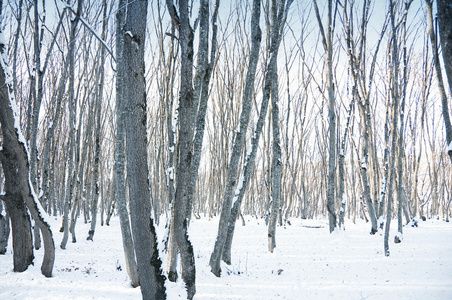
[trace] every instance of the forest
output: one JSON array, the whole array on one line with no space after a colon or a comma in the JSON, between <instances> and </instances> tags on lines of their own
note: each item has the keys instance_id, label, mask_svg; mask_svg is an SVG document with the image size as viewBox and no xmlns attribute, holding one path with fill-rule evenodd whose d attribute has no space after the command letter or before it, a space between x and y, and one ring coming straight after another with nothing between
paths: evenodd
<instances>
[{"instance_id":1,"label":"forest","mask_svg":"<svg viewBox=\"0 0 452 300\"><path fill-rule=\"evenodd\" d=\"M36 260L33 254L43 247L42 275L54 277L56 254L87 240L94 244L102 226L119 225L126 272L131 286L140 288L142 299L167 299L166 283L183 281L187 299L196 298L197 266L191 226L210 219L219 223L205 223L215 231L207 259L211 276L224 277L236 257L233 242L237 224L258 223L266 229L260 238L270 254L278 252L280 231L293 223L323 230L330 236L355 224L366 224L363 239L382 237L380 256L390 258L392 245L407 243L403 231L431 220L450 221L452 194L452 127L451 123L452 65L452 4L450 0L306 0L176 0L0 0L0 258L12 250L14 272L25 272Z\"/></svg>"}]
</instances>

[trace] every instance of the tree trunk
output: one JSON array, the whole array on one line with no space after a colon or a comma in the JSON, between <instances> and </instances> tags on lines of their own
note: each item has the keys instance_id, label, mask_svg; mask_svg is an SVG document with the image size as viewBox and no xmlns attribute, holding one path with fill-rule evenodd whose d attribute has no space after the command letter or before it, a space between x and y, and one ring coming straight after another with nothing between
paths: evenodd
<instances>
[{"instance_id":1,"label":"tree trunk","mask_svg":"<svg viewBox=\"0 0 452 300\"><path fill-rule=\"evenodd\" d=\"M328 101L329 137L329 147L328 170L327 195L327 207L329 219L329 229L330 233L334 231L337 225L337 217L335 203L336 177L336 110L333 67L333 37L334 33L333 10L333 0L328 0L328 15L326 33L325 32L321 20L317 4L317 1L314 1L314 6L316 15L320 28L321 36L326 58L326 82L328 94ZM334 16L336 13L336 8L334 11Z\"/></svg>"},{"instance_id":2,"label":"tree trunk","mask_svg":"<svg viewBox=\"0 0 452 300\"><path fill-rule=\"evenodd\" d=\"M397 132L399 100L399 84L398 80L399 67L398 54L397 35L395 23L394 8L394 4L392 0L390 0L389 8L390 12L390 18L392 33L392 50L390 54L392 67L391 70L391 80L393 84L391 88L391 94L393 101L393 122L391 151L390 164L390 176L388 188L387 210L384 239L384 250L385 256L390 256L389 245L389 236L392 211L392 204L394 191L393 190L394 178L396 175L396 166L395 161L397 141Z\"/></svg>"},{"instance_id":3,"label":"tree trunk","mask_svg":"<svg viewBox=\"0 0 452 300\"><path fill-rule=\"evenodd\" d=\"M127 207L126 197L125 174L125 134L123 106L124 100L124 65L122 62L123 58L124 36L125 5L128 0L121 0L118 4L118 11L116 17L116 58L117 64L116 87L116 132L115 155L115 161L114 168L116 189L115 193L118 205L118 209L120 220L121 233L127 271L133 287L139 286L139 278L137 266L135 258L134 246L130 227L129 214Z\"/></svg>"},{"instance_id":4,"label":"tree trunk","mask_svg":"<svg viewBox=\"0 0 452 300\"><path fill-rule=\"evenodd\" d=\"M97 219L98 202L100 190L99 176L101 143L101 112L103 95L104 79L104 69L106 50L104 46L100 43L100 63L97 75L98 79L96 81L98 82L97 86L96 103L96 120L95 143L95 148L93 172L93 199L91 209L92 220L90 229L88 235L87 240L93 240ZM107 17L107 5L106 0L103 0L102 4L103 8L103 21L101 39L105 41L108 20Z\"/></svg>"},{"instance_id":5,"label":"tree trunk","mask_svg":"<svg viewBox=\"0 0 452 300\"><path fill-rule=\"evenodd\" d=\"M144 0L130 1L127 5L126 17L124 27L124 44L122 61L124 70L123 82L123 109L126 138L127 164L132 229L136 255L142 295L144 299L167 299L164 285L165 279L162 273L154 225L151 215L149 176L147 160L146 121L146 96L144 52L148 1Z\"/></svg>"},{"instance_id":6,"label":"tree trunk","mask_svg":"<svg viewBox=\"0 0 452 300\"><path fill-rule=\"evenodd\" d=\"M64 203L63 230L64 231L63 238L60 244L60 249L65 249L68 241L69 229L68 223L70 202L72 201L73 189L75 178L75 174L73 170L74 166L74 157L76 132L76 101L74 93L75 71L75 63L74 59L75 53L75 43L77 26L80 19L83 2L83 0L78 0L77 5L77 10L74 18L71 22L70 39L70 43L68 55L69 65L69 88L68 92L69 110L69 140L70 138L69 147L68 165L67 176L66 191Z\"/></svg>"},{"instance_id":7,"label":"tree trunk","mask_svg":"<svg viewBox=\"0 0 452 300\"><path fill-rule=\"evenodd\" d=\"M440 34L440 40L444 62L446 76L449 84L449 88L452 92L452 3L448 0L437 0L437 12L439 24ZM452 143L452 136L449 135L452 131L452 127L448 132L448 143ZM449 153L451 157L452 153Z\"/></svg>"},{"instance_id":8,"label":"tree trunk","mask_svg":"<svg viewBox=\"0 0 452 300\"><path fill-rule=\"evenodd\" d=\"M196 293L195 280L196 275L194 254L192 245L188 238L187 229L188 229L187 208L190 200L190 181L189 179L192 175L193 153L192 145L194 130L194 119L195 109L194 105L193 74L193 43L194 37L189 18L189 4L187 0L181 0L179 3L179 11L180 15L178 18L173 1L167 0L166 4L175 25L179 30L179 39L181 50L181 73L179 97L179 114L180 118L179 137L179 155L176 172L176 188L171 220L174 229L173 233L179 249L181 257L182 271L182 277L186 286L188 299L192 299Z\"/></svg>"},{"instance_id":9,"label":"tree trunk","mask_svg":"<svg viewBox=\"0 0 452 300\"><path fill-rule=\"evenodd\" d=\"M271 167L272 179L272 202L271 215L268 228L268 249L271 254L276 246L276 228L277 218L280 213L281 181L281 167L282 163L279 121L279 93L277 59L275 59L273 64L269 67L272 68L271 79L272 123L272 133L273 137L272 150L272 163ZM285 19L286 10L290 6L291 2L290 0L286 9L285 5L285 1L281 1L279 9L277 7L277 0L272 1L273 34L272 39L278 39L281 34ZM275 48L275 56L277 56L278 48ZM284 18L284 20L278 18Z\"/></svg>"},{"instance_id":10,"label":"tree trunk","mask_svg":"<svg viewBox=\"0 0 452 300\"><path fill-rule=\"evenodd\" d=\"M256 8L256 3L253 4L252 28L253 46L258 48L251 48L250 63L245 84L245 91L240 118L240 124L235 137L231 156L227 168L227 182L224 195L220 217L218 232L213 251L211 255L209 264L212 272L215 276L219 277L221 273L221 269L220 265L222 257L223 249L226 240L228 223L230 219L232 203L237 176L239 161L245 137L251 111L251 107L252 93L254 89L254 83L260 42L261 36L261 31L259 26L260 4Z\"/></svg>"},{"instance_id":11,"label":"tree trunk","mask_svg":"<svg viewBox=\"0 0 452 300\"><path fill-rule=\"evenodd\" d=\"M7 206L11 219L13 238L14 260L14 270L20 272L25 270L32 263L33 259L32 238L30 220L27 212L27 208L41 230L43 235L45 251L41 270L43 275L50 277L52 273L55 255L54 243L49 223L44 218L45 213L39 203L29 179L29 173L28 154L24 138L20 132L19 117L15 108L15 100L10 98L14 96L11 84L12 81L4 71L8 68L5 51L5 44L0 44L0 88L0 122L2 130L2 135L3 145L0 154L0 159L5 177L5 194L3 198ZM4 33L0 32L1 41L4 41L3 34ZM2 4L0 0L0 8Z\"/></svg>"},{"instance_id":12,"label":"tree trunk","mask_svg":"<svg viewBox=\"0 0 452 300\"><path fill-rule=\"evenodd\" d=\"M452 127L451 123L447 97L439 59L437 37L434 29L432 11L432 6L433 0L426 0L427 8L427 15L429 27L429 34L431 39L434 62L441 99L442 107L442 112L445 125L446 139L448 145L447 152L452 162ZM441 44L443 52L443 56L447 78L449 83L449 88L452 92L452 65L451 61L452 57L452 30L451 19L452 5L445 0L437 0L438 14L440 29Z\"/></svg>"},{"instance_id":13,"label":"tree trunk","mask_svg":"<svg viewBox=\"0 0 452 300\"><path fill-rule=\"evenodd\" d=\"M6 253L10 231L10 219L9 215L6 211L6 208L4 209L2 200L0 200L0 255L4 255ZM1 174L0 176L0 181L1 179ZM5 210L4 212L2 211Z\"/></svg>"},{"instance_id":14,"label":"tree trunk","mask_svg":"<svg viewBox=\"0 0 452 300\"><path fill-rule=\"evenodd\" d=\"M400 123L398 143L398 148L399 150L397 162L397 170L398 184L397 188L398 208L398 226L397 241L401 242L403 238L403 220L402 216L403 212L404 195L403 174L403 163L404 149L403 145L404 141L403 136L404 131L405 111L406 96L407 80L407 62L406 35L406 19L408 12L409 7L411 2L405 3L405 8L403 17L402 30L402 53L403 67L402 90L402 95L400 113Z\"/></svg>"},{"instance_id":15,"label":"tree trunk","mask_svg":"<svg viewBox=\"0 0 452 300\"><path fill-rule=\"evenodd\" d=\"M246 157L242 168L243 170L234 195L234 201L228 222L227 233L223 248L223 259L227 264L231 264L231 255L232 241L235 228L235 225L245 191L251 178L251 174L256 156L260 138L267 113L271 90L272 81L276 75L271 74L276 69L271 67L276 64L281 37L289 8L293 1L288 0L284 9L280 8L275 27L272 30L272 42L269 53L270 59L267 65L267 73L265 74L263 94L260 111L257 123L251 139L251 148ZM261 32L259 25L260 5L259 0L253 1L252 32L252 48L250 54L250 66L247 75L251 75L250 80L255 77L252 72L251 63L254 59L257 65L258 54L258 50L260 46ZM251 83L254 85L254 79Z\"/></svg>"}]
</instances>

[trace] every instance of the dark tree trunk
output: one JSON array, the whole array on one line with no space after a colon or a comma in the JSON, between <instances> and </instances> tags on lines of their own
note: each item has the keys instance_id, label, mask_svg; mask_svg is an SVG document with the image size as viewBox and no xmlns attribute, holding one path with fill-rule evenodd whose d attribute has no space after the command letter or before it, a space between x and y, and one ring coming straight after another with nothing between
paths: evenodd
<instances>
[{"instance_id":1,"label":"dark tree trunk","mask_svg":"<svg viewBox=\"0 0 452 300\"><path fill-rule=\"evenodd\" d=\"M55 253L53 239L49 224L43 219L42 210L29 180L29 173L28 154L26 149L25 140L19 130L19 117L15 109L15 100L10 98L13 93L10 78L6 79L5 69L7 68L7 64L4 44L0 44L0 108L0 117L1 131L3 144L0 153L0 159L5 177L5 194L3 198L6 204L9 215L10 214L12 227L14 258L14 270L20 272L26 270L28 266L33 262L33 256L31 226L29 217L27 211L27 207L43 234L45 250L43 263L41 269L42 273L49 278L52 273ZM0 35L4 34L0 31Z\"/></svg>"},{"instance_id":2,"label":"dark tree trunk","mask_svg":"<svg viewBox=\"0 0 452 300\"><path fill-rule=\"evenodd\" d=\"M162 273L154 225L151 216L151 209L148 166L147 162L146 115L146 96L144 50L148 1L144 0L136 0L128 2L124 30L124 44L122 61L124 74L123 81L123 98L124 104L123 108L126 139L127 170L129 187L131 222L138 268L138 272L143 299L166 299L165 278Z\"/></svg>"},{"instance_id":3,"label":"dark tree trunk","mask_svg":"<svg viewBox=\"0 0 452 300\"><path fill-rule=\"evenodd\" d=\"M449 0L437 0L438 17L440 30L440 39L447 80L449 84L449 89L452 93L452 2ZM448 147L448 154L452 162L452 127L450 117L450 113L445 94L442 97L443 117L446 129L446 136ZM438 51L434 49L434 55L438 57ZM440 65L436 61L440 59L435 58L435 65ZM439 82L440 74L437 74ZM433 44L433 36L431 36Z\"/></svg>"},{"instance_id":4,"label":"dark tree trunk","mask_svg":"<svg viewBox=\"0 0 452 300\"><path fill-rule=\"evenodd\" d=\"M196 292L195 281L196 277L195 262L193 248L187 234L188 225L187 210L190 197L190 179L192 175L193 153L192 144L194 133L194 114L195 110L194 103L193 74L193 48L194 34L190 24L189 15L189 4L187 0L180 0L179 5L180 20L177 14L173 1L167 0L166 3L175 24L179 31L179 39L181 50L181 72L179 102L179 114L180 118L179 131L179 156L176 171L176 188L171 220L174 228L174 238L176 241L181 255L182 277L185 283L187 291L188 299L192 299Z\"/></svg>"}]
</instances>

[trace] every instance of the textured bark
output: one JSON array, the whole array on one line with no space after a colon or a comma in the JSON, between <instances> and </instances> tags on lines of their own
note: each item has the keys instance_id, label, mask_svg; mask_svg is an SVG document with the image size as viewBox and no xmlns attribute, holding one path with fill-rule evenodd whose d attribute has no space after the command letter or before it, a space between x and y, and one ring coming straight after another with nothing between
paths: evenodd
<instances>
[{"instance_id":1,"label":"textured bark","mask_svg":"<svg viewBox=\"0 0 452 300\"><path fill-rule=\"evenodd\" d=\"M394 2L391 0L389 6L392 35L392 48L390 53L392 69L391 70L391 80L393 84L391 90L391 94L393 101L393 124L391 148L390 165L390 175L388 187L387 211L384 238L384 252L385 256L390 256L389 245L389 236L392 211L394 177L396 176L396 165L395 161L397 141L397 134L399 103L399 75L398 77L399 69L397 35L395 23L394 8Z\"/></svg>"},{"instance_id":2,"label":"textured bark","mask_svg":"<svg viewBox=\"0 0 452 300\"><path fill-rule=\"evenodd\" d=\"M402 23L402 52L403 68L402 89L400 113L400 126L399 131L398 146L399 152L397 160L397 170L398 184L397 188L398 208L398 233L399 241L403 240L402 239L403 229L403 221L402 216L404 199L405 195L404 196L403 173L403 166L404 146L403 148L404 138L403 134L404 130L405 111L407 80L407 64L408 62L406 44L406 20L408 12L409 7L412 2L406 2L405 5L403 18Z\"/></svg>"},{"instance_id":3,"label":"textured bark","mask_svg":"<svg viewBox=\"0 0 452 300\"><path fill-rule=\"evenodd\" d=\"M223 197L222 208L220 216L218 232L213 251L211 255L209 264L212 272L215 276L219 277L221 273L221 269L220 265L222 257L223 249L226 239L228 227L228 223L230 219L234 190L236 183L239 161L242 150L242 146L245 138L251 111L252 94L254 89L254 84L256 68L259 50L258 48L252 48L250 55L250 62L245 83L245 91L240 118L239 128L236 132L231 156L227 168L227 181L225 191ZM253 47L260 46L261 32L259 25L260 3L256 8L256 2L253 5L253 12L251 28L252 28Z\"/></svg>"},{"instance_id":4,"label":"textured bark","mask_svg":"<svg viewBox=\"0 0 452 300\"><path fill-rule=\"evenodd\" d=\"M0 44L1 65L0 70L0 108L0 120L3 145L0 154L0 159L5 177L5 194L3 198L7 206L11 219L13 239L14 259L14 270L18 272L24 271L33 261L32 237L31 233L30 220L27 212L27 208L42 232L44 241L45 252L41 270L42 274L47 277L51 277L55 256L55 252L53 239L49 224L44 220L43 213L30 181L29 172L29 159L24 139L19 130L19 117L15 109L15 100L10 98L13 93L9 77L6 81L6 70L8 66L6 61L5 44ZM1 31L0 35L4 35Z\"/></svg>"},{"instance_id":5,"label":"textured bark","mask_svg":"<svg viewBox=\"0 0 452 300\"><path fill-rule=\"evenodd\" d=\"M372 226L370 234L375 234L378 230L377 219L375 209L371 198L370 183L368 177L367 171L369 163L368 159L369 157L370 137L369 139L370 125L370 110L369 99L367 98L364 104L361 104L361 109L363 124L363 132L364 140L363 151L363 155L361 165L361 175L363 186L364 192L364 196L366 203L369 216Z\"/></svg>"},{"instance_id":6,"label":"textured bark","mask_svg":"<svg viewBox=\"0 0 452 300\"><path fill-rule=\"evenodd\" d=\"M249 183L256 156L260 138L267 113L271 90L274 77L272 73L275 69L270 67L275 64L283 30L288 11L293 1L287 1L285 8L280 10L277 19L277 25L271 30L276 30L271 34L273 35L270 47L270 58L267 67L267 72L265 76L262 102L258 120L253 134L251 138L251 149L247 155L243 168L243 174L236 189L234 197L234 201L228 223L227 233L225 243L223 250L223 260L230 265L231 261L231 255L232 241L235 228L235 225L245 191ZM255 53L258 57L258 49L260 45L261 33L259 23L260 4L258 0L253 1L253 11L252 24L257 24L252 26L253 48L249 55L251 59L251 53ZM248 73L252 70L250 65Z\"/></svg>"},{"instance_id":7,"label":"textured bark","mask_svg":"<svg viewBox=\"0 0 452 300\"><path fill-rule=\"evenodd\" d=\"M6 253L7 249L8 241L10 233L10 219L9 215L6 211L6 208L4 212L3 211L4 209L2 200L0 200L0 255L4 255ZM0 174L0 180L2 180L1 176Z\"/></svg>"},{"instance_id":8,"label":"textured bark","mask_svg":"<svg viewBox=\"0 0 452 300\"><path fill-rule=\"evenodd\" d=\"M130 226L129 214L126 201L125 172L125 133L123 107L124 102L123 97L124 88L123 87L124 65L122 62L123 58L124 36L123 26L125 15L125 5L128 0L121 0L118 4L118 9L116 17L116 59L117 63L116 84L116 130L115 153L115 162L114 167L116 191L115 192L120 220L121 233L127 271L133 287L139 286L139 278Z\"/></svg>"},{"instance_id":9,"label":"textured bark","mask_svg":"<svg viewBox=\"0 0 452 300\"><path fill-rule=\"evenodd\" d=\"M38 1L34 0L34 35L33 39L34 43L34 55L32 84L31 88L35 88L29 92L33 94L33 108L29 115L31 130L31 134L29 142L30 148L30 176L31 182L36 191L39 191L37 176L37 157L38 151L37 147L38 129L38 124L44 91L44 76L46 72L49 60L57 39L58 34L62 24L65 8L61 15L55 31L53 34L54 37L48 49L43 65L41 67L41 59L42 43L44 34L45 22L46 19L45 0L42 4L42 18L39 18L38 7ZM38 226L34 226L34 243L35 249L39 249L41 244ZM40 203L46 206L45 198L40 198Z\"/></svg>"},{"instance_id":10,"label":"textured bark","mask_svg":"<svg viewBox=\"0 0 452 300\"><path fill-rule=\"evenodd\" d=\"M183 0L179 1L179 10L180 16L178 17L173 4L172 0L166 0L167 6L171 14L173 21L177 22L176 26L179 30L179 41L181 49L181 68L179 98L179 142L178 147L179 151L179 155L176 172L176 187L175 198L172 210L171 222L174 228L173 233L181 255L182 277L186 286L188 299L192 299L196 292L195 281L196 277L195 262L193 248L188 238L187 230L188 228L187 207L190 199L190 176L192 176L192 164L193 154L192 144L194 133L194 119L195 109L194 104L193 75L193 43L194 39L193 30L190 25L189 14L189 4L187 0Z\"/></svg>"},{"instance_id":11,"label":"textured bark","mask_svg":"<svg viewBox=\"0 0 452 300\"><path fill-rule=\"evenodd\" d=\"M55 108L55 112L53 117L53 121L49 125L47 130L43 152L44 161L43 164L42 179L41 186L43 199L40 201L45 204L48 204L51 198L51 185L54 185L54 180L51 180L52 175L54 172L51 166L51 146L54 139L55 129L60 120L62 103L63 103L63 97L65 92L66 82L68 77L69 59L68 59L70 51L69 50L67 57L64 61L64 64L58 85ZM64 9L60 18L60 24L67 10ZM54 209L54 215L56 212Z\"/></svg>"},{"instance_id":12,"label":"textured bark","mask_svg":"<svg viewBox=\"0 0 452 300\"><path fill-rule=\"evenodd\" d=\"M144 0L131 1L127 4L126 17L124 27L124 42L122 62L124 70L123 82L123 108L126 139L127 167L129 190L132 231L133 235L142 295L143 299L167 299L164 285L165 279L162 273L154 225L151 215L151 210L149 178L147 159L146 122L146 96L144 50L148 1Z\"/></svg>"},{"instance_id":13,"label":"textured bark","mask_svg":"<svg viewBox=\"0 0 452 300\"><path fill-rule=\"evenodd\" d=\"M208 57L209 43L208 44L209 34L209 0L202 0L200 4L199 18L199 24L200 28L198 50L197 71L194 80L194 85L193 112L195 116L196 123L193 124L195 130L193 144L193 157L191 165L191 174L188 189L188 197L186 211L186 217L189 223L191 218L194 194L196 186L196 182L198 177L198 171L201 159L202 150L205 128L205 124L209 94L209 85L216 54L217 23L218 10L220 1L216 0L215 4L214 13L212 17L212 37L210 57L210 62ZM168 274L171 281L175 281L177 277L176 265L177 261L176 257L177 251L174 246L174 235L170 233L169 248L170 249L168 258L169 266ZM173 133L169 134L170 144L172 144L171 149L174 149L176 143L172 143ZM170 225L171 231L175 230L173 224ZM174 153L170 153L172 158ZM173 167L173 164L169 167Z\"/></svg>"},{"instance_id":14,"label":"textured bark","mask_svg":"<svg viewBox=\"0 0 452 300\"><path fill-rule=\"evenodd\" d=\"M449 84L449 88L452 92L452 2L449 0L437 0L437 13L439 25L440 33L440 40L446 75ZM452 134L452 129L451 127L449 132L448 131L448 143L452 143L452 137L449 133ZM452 155L450 152L449 155Z\"/></svg>"},{"instance_id":15,"label":"textured bark","mask_svg":"<svg viewBox=\"0 0 452 300\"><path fill-rule=\"evenodd\" d=\"M357 77L353 75L353 81L351 98L349 106L348 114L345 127L343 136L341 140L339 157L338 166L339 177L338 188L339 188L338 195L341 205L339 213L339 218L338 227L341 229L345 229L344 224L344 220L346 205L346 200L344 195L345 183L345 177L344 164L346 148L346 142L350 124L351 117L354 110L355 99L355 95L357 91ZM352 46L352 30L349 18L349 14L347 11L347 6L348 2L345 2L344 9L344 13L346 37L347 52L349 57L350 72L354 72L354 56ZM352 16L353 5L350 3L350 16Z\"/></svg>"},{"instance_id":16,"label":"textured bark","mask_svg":"<svg viewBox=\"0 0 452 300\"><path fill-rule=\"evenodd\" d=\"M339 157L338 167L339 175L339 193L338 195L341 205L339 213L339 218L338 227L341 229L345 229L344 223L344 219L346 206L345 191L345 177L344 164L346 148L346 142L350 124L352 113L354 109L354 101L353 95L350 104L348 114L343 136L341 140L340 152Z\"/></svg>"},{"instance_id":17,"label":"textured bark","mask_svg":"<svg viewBox=\"0 0 452 300\"><path fill-rule=\"evenodd\" d=\"M273 253L273 251L276 246L276 228L277 218L280 206L281 186L281 150L280 139L279 116L278 91L277 60L275 60L275 64L271 67L274 68L273 73L271 96L272 108L272 135L273 139L272 146L272 164L271 168L272 178L272 199L271 214L268 227L268 248L269 252Z\"/></svg>"},{"instance_id":18,"label":"textured bark","mask_svg":"<svg viewBox=\"0 0 452 300\"><path fill-rule=\"evenodd\" d=\"M203 141L205 129L205 124L209 94L209 87L213 66L216 57L217 19L220 0L216 0L215 4L214 13L212 17L212 37L210 57L210 62L208 56L209 21L209 0L202 0L200 4L200 40L198 54L198 64L195 78L194 97L194 108L196 112L195 134L194 138L193 147L192 176L190 177L191 181L189 187L189 199L187 205L187 210L186 214L189 221L191 219L192 205L201 158Z\"/></svg>"},{"instance_id":19,"label":"textured bark","mask_svg":"<svg viewBox=\"0 0 452 300\"><path fill-rule=\"evenodd\" d=\"M69 212L70 202L72 201L73 187L75 180L74 163L75 149L76 145L75 141L76 137L76 101L74 93L75 71L75 44L77 27L80 19L83 2L83 0L78 0L77 5L77 10L73 20L71 20L70 43L68 55L69 65L69 86L68 90L69 112L69 152L67 166L68 164L66 188L66 192L64 202L63 229L63 238L60 244L60 249L65 249L67 244L69 233Z\"/></svg>"},{"instance_id":20,"label":"textured bark","mask_svg":"<svg viewBox=\"0 0 452 300\"><path fill-rule=\"evenodd\" d=\"M329 219L329 231L333 232L337 225L337 216L335 204L336 178L336 110L336 106L333 67L333 42L334 28L333 13L335 14L336 10L333 12L333 0L328 0L328 14L326 34L322 24L317 4L317 1L314 1L314 6L316 15L320 28L321 35L326 57L326 83L328 94L328 107L329 133L328 168L327 195L327 207Z\"/></svg>"},{"instance_id":21,"label":"textured bark","mask_svg":"<svg viewBox=\"0 0 452 300\"><path fill-rule=\"evenodd\" d=\"M23 0L19 0L18 4L17 25L14 38L13 59L12 65L13 77L13 89L15 97L16 99L17 97L18 90L17 73L17 56L19 41L19 39L21 31L21 27L23 11L22 7L23 5Z\"/></svg>"},{"instance_id":22,"label":"textured bark","mask_svg":"<svg viewBox=\"0 0 452 300\"><path fill-rule=\"evenodd\" d=\"M276 246L276 225L278 217L278 213L280 213L281 181L281 166L282 168L281 147L279 122L279 92L277 59L275 59L273 64L269 67L273 69L271 73L271 91L272 113L272 135L273 139L272 144L272 162L271 166L272 180L272 201L271 214L268 227L268 249L271 254ZM292 1L288 1L286 8L286 1L279 1L279 7L277 7L277 0L272 0L272 21L273 25L272 34L272 40L277 40L281 38L288 9ZM277 56L279 47L276 47L274 55Z\"/></svg>"},{"instance_id":23,"label":"textured bark","mask_svg":"<svg viewBox=\"0 0 452 300\"><path fill-rule=\"evenodd\" d=\"M104 77L105 77L104 70L106 51L104 46L100 44L100 64L97 72L97 80L96 109L95 107L96 115L95 147L93 174L93 193L92 191L93 198L91 208L91 213L92 219L90 228L88 235L87 240L93 240L97 219L98 201L100 192L99 173L100 166L101 136L101 111L103 99ZM108 20L107 17L107 4L105 0L102 1L103 10L103 21L101 39L105 41Z\"/></svg>"},{"instance_id":24,"label":"textured bark","mask_svg":"<svg viewBox=\"0 0 452 300\"><path fill-rule=\"evenodd\" d=\"M434 30L432 11L432 6L433 0L426 0L427 8L427 16L429 27L429 33L432 46L433 57L441 99L442 107L442 113L445 126L447 146L449 145L448 149L452 149L452 127L450 118L450 114L446 92L440 64L438 49L438 44L437 37ZM452 27L451 22L452 4L444 0L437 0L438 8L438 16L440 28L441 42L446 73L446 76L448 80L450 90L452 90ZM452 151L448 151L449 156L452 162Z\"/></svg>"},{"instance_id":25,"label":"textured bark","mask_svg":"<svg viewBox=\"0 0 452 300\"><path fill-rule=\"evenodd\" d=\"M167 181L168 189L168 202L172 207L175 197L175 166L174 162L176 146L176 131L178 119L178 111L175 112L174 124L173 121L173 114L172 114L174 98L173 91L175 69L174 66L174 38L173 38L171 43L169 53L170 57L170 63L168 69L169 76L166 76L165 89L166 93L165 97L166 101L167 117L168 149L168 177ZM167 271L168 279L175 283L178 277L177 272L177 258L179 254L177 244L174 239L174 230L174 226L170 218L168 242L167 246L168 250ZM175 27L172 25L172 34L174 35Z\"/></svg>"}]
</instances>

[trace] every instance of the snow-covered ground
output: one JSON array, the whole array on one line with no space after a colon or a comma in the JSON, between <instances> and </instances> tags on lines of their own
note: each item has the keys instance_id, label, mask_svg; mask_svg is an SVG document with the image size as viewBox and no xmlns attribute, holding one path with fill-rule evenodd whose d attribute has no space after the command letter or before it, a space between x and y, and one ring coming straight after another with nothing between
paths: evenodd
<instances>
[{"instance_id":1,"label":"snow-covered ground","mask_svg":"<svg viewBox=\"0 0 452 300\"><path fill-rule=\"evenodd\" d=\"M390 258L383 255L383 237L380 232L373 236L369 236L370 225L360 221L357 226L346 220L346 232L329 234L326 220L290 220L291 224L277 228L277 247L273 254L267 253L267 229L263 221L246 217L247 225L237 224L232 256L233 262L232 266L222 265L222 278L217 278L211 273L208 264L218 226L218 220L193 220L190 229L190 237L194 245L197 273L197 293L194 299L379 299L452 299L452 224L439 220L420 221L418 228L405 227L402 244L393 244L393 236L396 232L396 221L392 222ZM125 269L118 217L114 217L110 226L97 227L93 242L85 240L90 226L79 221L77 229L78 243L68 243L66 251L58 248L63 234L59 232L60 219L51 221L57 247L53 278L46 278L40 274L43 250L35 251L35 265L22 273L13 273L11 246L6 254L0 257L0 299L141 299L140 289L130 287ZM186 299L182 281L175 284L167 282L168 299ZM164 230L162 225L158 229L159 239L163 238ZM123 270L117 270L118 263Z\"/></svg>"}]
</instances>

